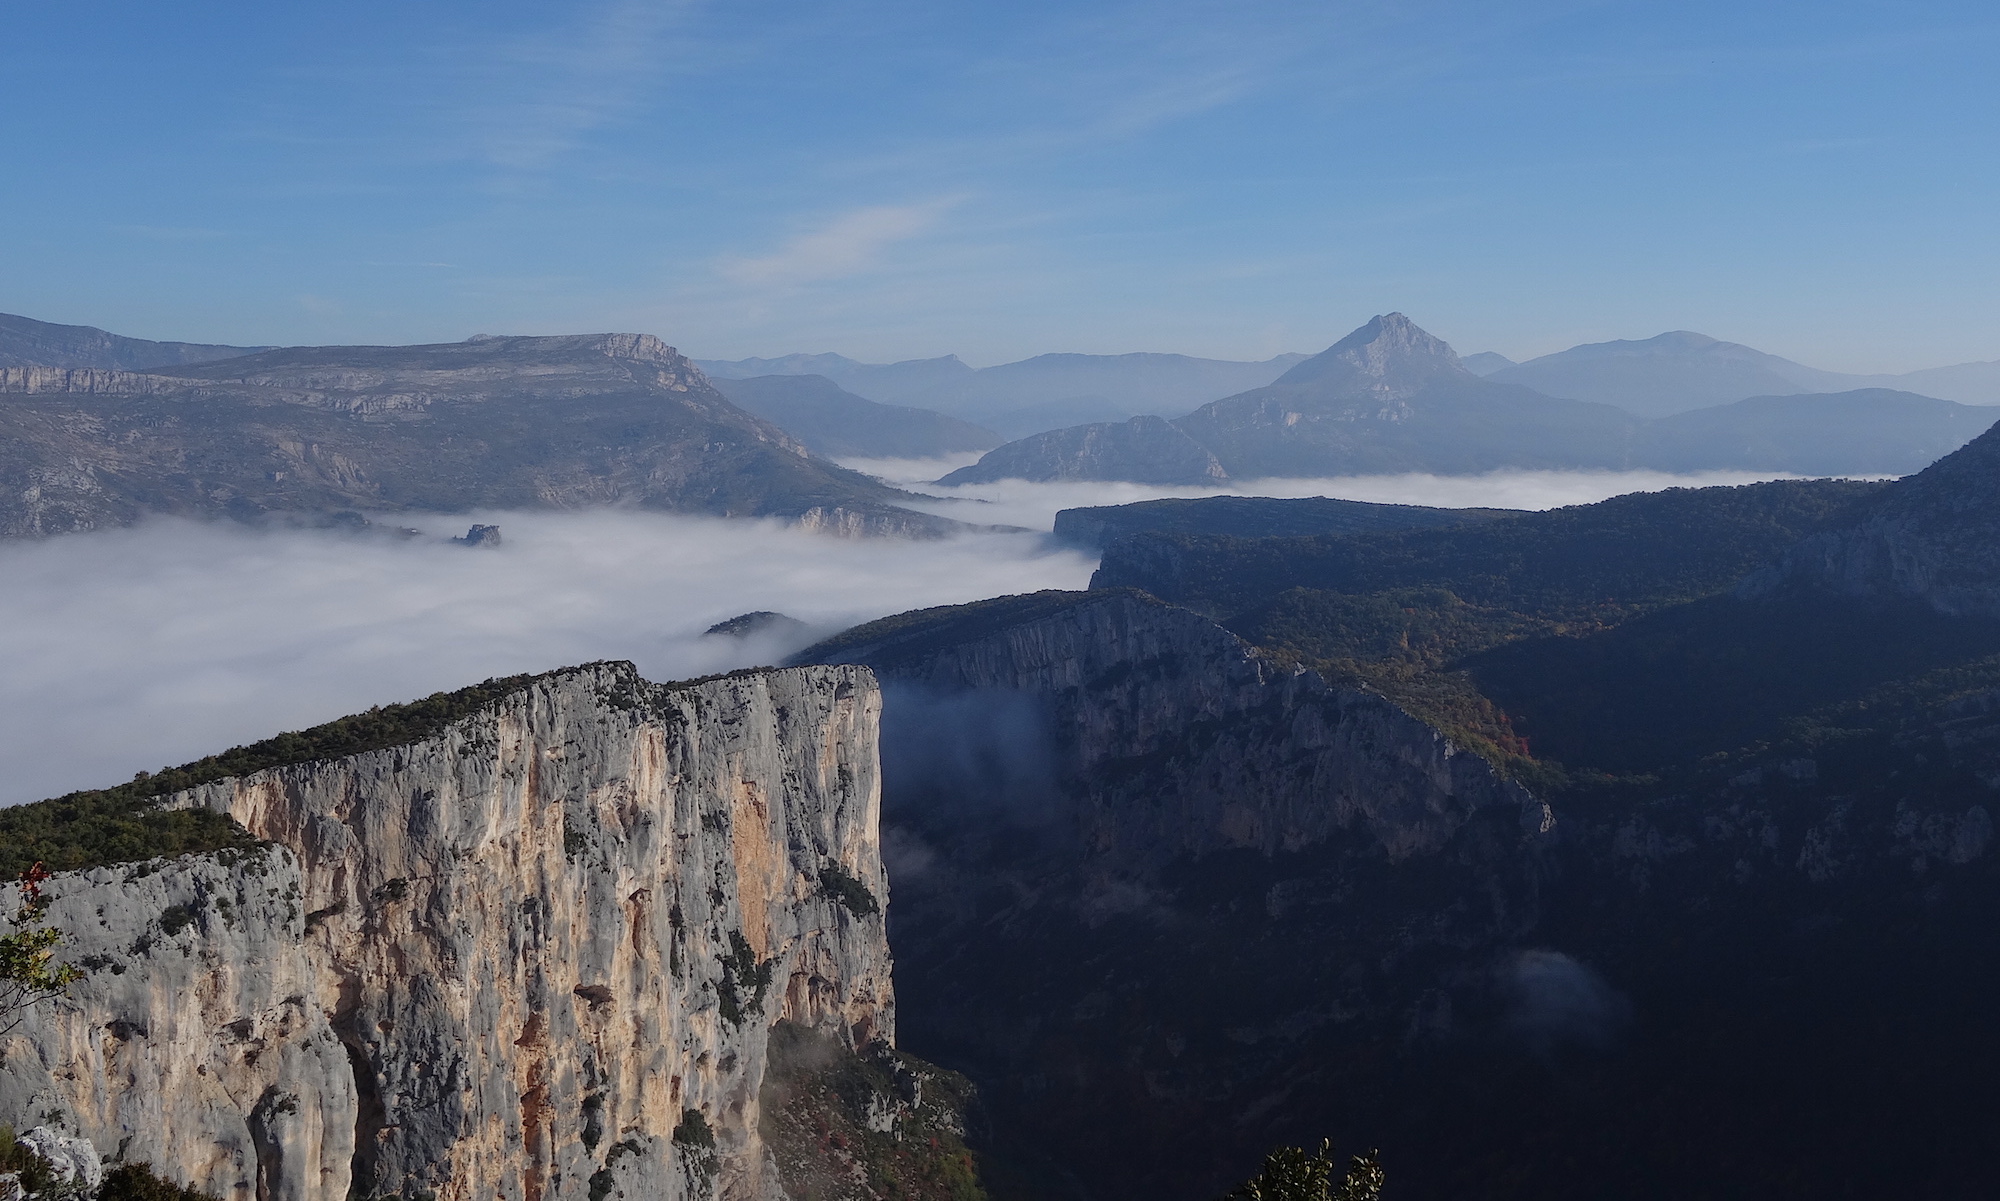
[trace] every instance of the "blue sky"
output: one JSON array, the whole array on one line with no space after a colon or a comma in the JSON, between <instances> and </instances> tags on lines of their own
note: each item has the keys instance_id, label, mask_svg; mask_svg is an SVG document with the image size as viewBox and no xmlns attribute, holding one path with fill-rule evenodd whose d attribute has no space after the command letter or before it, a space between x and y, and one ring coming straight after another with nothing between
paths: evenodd
<instances>
[{"instance_id":1,"label":"blue sky","mask_svg":"<svg viewBox=\"0 0 2000 1201\"><path fill-rule=\"evenodd\" d=\"M1052 351L1169 350L1239 359L1321 348L1374 313L1398 308L1460 348L1527 356L1586 341L1691 328L1831 368L1874 372L2000 357L2000 9L1989 3L1759 2L1112 2L791 0L170 5L76 1L0 7L0 310L153 337L261 343L454 340L476 333L642 329L703 358L831 350L875 360L954 353L981 364Z\"/></svg>"}]
</instances>

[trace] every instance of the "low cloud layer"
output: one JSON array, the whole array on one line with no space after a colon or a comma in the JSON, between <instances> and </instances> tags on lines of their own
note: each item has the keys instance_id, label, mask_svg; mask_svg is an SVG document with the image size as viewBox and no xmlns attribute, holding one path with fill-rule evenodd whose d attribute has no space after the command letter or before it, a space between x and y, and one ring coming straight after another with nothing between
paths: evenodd
<instances>
[{"instance_id":1,"label":"low cloud layer","mask_svg":"<svg viewBox=\"0 0 2000 1201\"><path fill-rule=\"evenodd\" d=\"M1240 481L1228 488L1168 487L1120 482L1077 481L1046 483L1012 480L944 488L927 482L979 458L970 454L923 460L847 459L842 464L936 499L916 506L963 521L1049 530L1056 512L1069 507L1122 504L1157 498L1226 495L1293 498L1319 496L1372 502L1450 507L1541 509L1594 502L1629 492L1739 484L1793 477L1784 473L1716 472L1681 474L1653 471L1501 471L1471 476L1444 476L1420 473L1297 479L1280 478Z\"/></svg>"},{"instance_id":2,"label":"low cloud layer","mask_svg":"<svg viewBox=\"0 0 2000 1201\"><path fill-rule=\"evenodd\" d=\"M601 511L587 514L510 513L476 516L503 528L504 544L493 551L450 544L473 516L418 521L428 536L413 539L157 520L127 529L0 548L0 763L0 803L16 803L117 781L285 730L496 676L606 658L633 659L651 679L675 679L778 659L805 640L703 638L710 624L753 609L784 611L823 632L906 609L1042 588L1083 588L1094 561L1030 535L982 535L940 542L836 539L765 524Z\"/></svg>"}]
</instances>

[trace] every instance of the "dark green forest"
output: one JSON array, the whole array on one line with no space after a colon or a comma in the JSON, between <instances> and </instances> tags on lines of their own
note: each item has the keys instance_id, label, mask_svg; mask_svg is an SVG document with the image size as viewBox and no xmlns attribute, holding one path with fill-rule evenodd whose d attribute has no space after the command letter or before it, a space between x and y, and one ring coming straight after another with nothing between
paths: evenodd
<instances>
[{"instance_id":1,"label":"dark green forest","mask_svg":"<svg viewBox=\"0 0 2000 1201\"><path fill-rule=\"evenodd\" d=\"M1462 527L1373 534L1272 538L1146 533L1114 542L1092 586L1139 588L1208 613L1274 659L1313 667L1335 683L1378 690L1543 790L1693 785L1770 755L1846 754L1859 770L1910 728L1934 723L1951 704L2000 683L2000 622L1941 616L1920 606L1798 597L1750 602L1731 595L1737 582L1808 534L1849 523L1885 485L1852 481L1784 481L1737 487L1668 490Z\"/></svg>"}]
</instances>

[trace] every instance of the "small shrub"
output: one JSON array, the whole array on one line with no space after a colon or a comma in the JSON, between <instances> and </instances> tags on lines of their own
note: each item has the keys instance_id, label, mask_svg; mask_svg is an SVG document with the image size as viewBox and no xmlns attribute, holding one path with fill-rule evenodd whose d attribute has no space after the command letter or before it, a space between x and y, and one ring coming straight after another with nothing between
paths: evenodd
<instances>
[{"instance_id":1,"label":"small shrub","mask_svg":"<svg viewBox=\"0 0 2000 1201\"><path fill-rule=\"evenodd\" d=\"M194 922L196 915L194 909L187 905L176 904L163 911L159 922L162 932L171 938Z\"/></svg>"},{"instance_id":2,"label":"small shrub","mask_svg":"<svg viewBox=\"0 0 2000 1201\"><path fill-rule=\"evenodd\" d=\"M759 962L753 949L740 931L729 931L731 950L721 958L722 976L716 987L721 1015L733 1025L741 1025L747 1012L761 1012L764 998L772 977L774 961Z\"/></svg>"},{"instance_id":3,"label":"small shrub","mask_svg":"<svg viewBox=\"0 0 2000 1201\"><path fill-rule=\"evenodd\" d=\"M840 863L834 861L819 871L819 882L822 895L838 902L857 918L864 918L880 912L880 904L870 889Z\"/></svg>"},{"instance_id":4,"label":"small shrub","mask_svg":"<svg viewBox=\"0 0 2000 1201\"><path fill-rule=\"evenodd\" d=\"M602 1093L593 1093L586 1096L582 1102L583 1114L582 1140L588 1152L594 1153L604 1134L605 1122L603 1110L606 1095Z\"/></svg>"},{"instance_id":5,"label":"small shrub","mask_svg":"<svg viewBox=\"0 0 2000 1201\"><path fill-rule=\"evenodd\" d=\"M120 1166L107 1172L97 1201L219 1201L216 1197L189 1186L176 1185L157 1176L148 1162Z\"/></svg>"},{"instance_id":6,"label":"small shrub","mask_svg":"<svg viewBox=\"0 0 2000 1201\"><path fill-rule=\"evenodd\" d=\"M711 1149L715 1146L714 1134L703 1113L698 1109L686 1108L681 1120L672 1132L672 1139L676 1145L692 1148Z\"/></svg>"}]
</instances>

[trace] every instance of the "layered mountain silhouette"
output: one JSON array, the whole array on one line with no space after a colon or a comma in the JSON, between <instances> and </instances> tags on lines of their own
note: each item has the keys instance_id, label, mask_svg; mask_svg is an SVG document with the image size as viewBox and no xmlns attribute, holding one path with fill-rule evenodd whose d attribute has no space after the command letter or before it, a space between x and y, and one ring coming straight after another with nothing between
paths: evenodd
<instances>
[{"instance_id":1,"label":"layered mountain silhouette","mask_svg":"<svg viewBox=\"0 0 2000 1201\"><path fill-rule=\"evenodd\" d=\"M700 360L696 363L715 380L775 375L820 375L861 396L882 403L919 406L958 416L1014 438L1089 421L1117 420L1137 415L1178 415L1212 399L1269 383L1306 356L1292 353L1257 362L1214 360L1176 354L1136 353L1119 355L1049 354L986 368L973 368L954 356L883 364L862 363L836 354L805 354L731 361Z\"/></svg>"},{"instance_id":2,"label":"layered mountain silhouette","mask_svg":"<svg viewBox=\"0 0 2000 1201\"><path fill-rule=\"evenodd\" d=\"M1613 404L1645 417L1658 417L1758 396L1829 393L1871 388L1907 391L1973 404L2000 402L2000 363L1971 363L1894 375L1860 375L1826 371L1748 347L1688 331L1672 331L1644 340L1620 340L1582 345L1517 364L1499 363L1479 371L1498 381L1516 383L1550 395Z\"/></svg>"},{"instance_id":3,"label":"layered mountain silhouette","mask_svg":"<svg viewBox=\"0 0 2000 1201\"><path fill-rule=\"evenodd\" d=\"M1994 411L1888 390L1862 390L1829 396L1763 396L1650 421L1610 404L1551 396L1512 380L1516 367L1483 377L1467 369L1450 347L1397 312L1375 318L1324 352L1293 367L1272 384L1210 403L1172 423L1150 417L1048 432L1006 444L939 482L954 485L1014 478L1034 480L1125 480L1157 484L1210 485L1233 479L1411 472L1468 474L1501 469L1746 469L1808 473L1896 473L1916 470L1991 425Z\"/></svg>"},{"instance_id":4,"label":"layered mountain silhouette","mask_svg":"<svg viewBox=\"0 0 2000 1201\"><path fill-rule=\"evenodd\" d=\"M1495 352L1480 352L1463 356L1461 362L1465 367L1476 375L1489 376L1503 369L1516 365L1515 361Z\"/></svg>"},{"instance_id":5,"label":"layered mountain silhouette","mask_svg":"<svg viewBox=\"0 0 2000 1201\"><path fill-rule=\"evenodd\" d=\"M737 379L713 379L715 387L741 408L776 425L799 438L814 453L829 457L892 457L921 458L992 448L1005 440L996 432L960 419L924 408L876 403L847 391L831 380L820 375L771 375Z\"/></svg>"},{"instance_id":6,"label":"layered mountain silhouette","mask_svg":"<svg viewBox=\"0 0 2000 1201\"><path fill-rule=\"evenodd\" d=\"M957 524L896 507L905 494L814 457L798 439L730 403L683 355L648 334L479 338L460 343L394 347L310 347L275 350L143 373L63 367L0 367L0 535L37 536L129 523L146 513L256 517L262 514L622 505L723 516L771 516L852 533L938 534Z\"/></svg>"}]
</instances>

